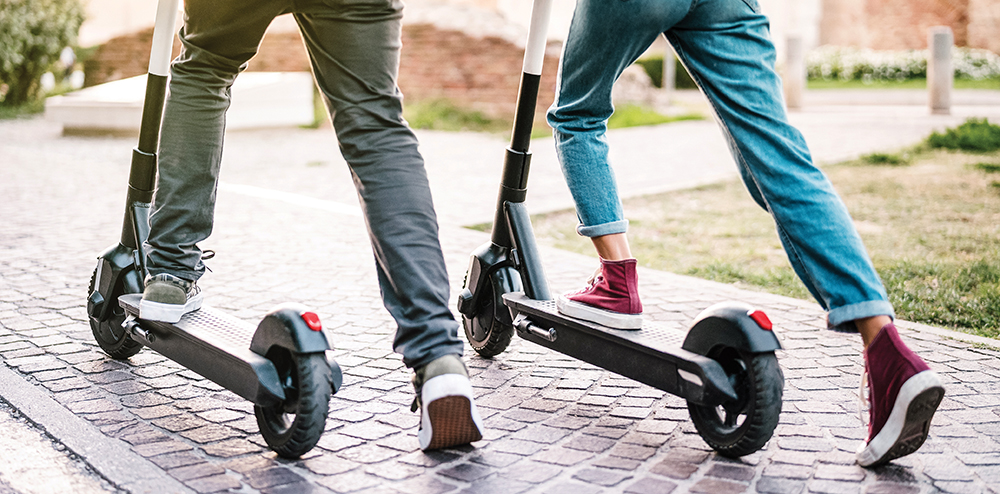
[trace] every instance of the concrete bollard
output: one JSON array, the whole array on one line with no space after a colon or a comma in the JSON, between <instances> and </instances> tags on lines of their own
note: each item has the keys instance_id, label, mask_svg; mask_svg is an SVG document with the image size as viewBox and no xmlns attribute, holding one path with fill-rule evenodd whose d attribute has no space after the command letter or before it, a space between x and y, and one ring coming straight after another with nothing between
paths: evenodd
<instances>
[{"instance_id":1,"label":"concrete bollard","mask_svg":"<svg viewBox=\"0 0 1000 494\"><path fill-rule=\"evenodd\" d=\"M675 89L676 71L676 56L671 45L668 40L665 44L663 56L663 65L661 86L664 93L667 97L668 103Z\"/></svg>"},{"instance_id":2,"label":"concrete bollard","mask_svg":"<svg viewBox=\"0 0 1000 494\"><path fill-rule=\"evenodd\" d=\"M928 38L929 53L927 67L927 78L930 110L932 114L950 114L951 98L954 74L952 62L953 34L951 28L946 26L936 26L930 28Z\"/></svg>"},{"instance_id":3,"label":"concrete bollard","mask_svg":"<svg viewBox=\"0 0 1000 494\"><path fill-rule=\"evenodd\" d=\"M797 110L802 108L803 104L803 94L805 89L806 79L805 54L804 43L802 36L798 35L789 35L786 39L786 50L785 71L783 81L786 104L789 110Z\"/></svg>"}]
</instances>

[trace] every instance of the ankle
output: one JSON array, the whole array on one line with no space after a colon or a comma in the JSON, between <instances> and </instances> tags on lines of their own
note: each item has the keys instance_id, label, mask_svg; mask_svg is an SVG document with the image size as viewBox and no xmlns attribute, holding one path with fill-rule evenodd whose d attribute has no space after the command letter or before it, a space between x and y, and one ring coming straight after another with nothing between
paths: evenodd
<instances>
[{"instance_id":1,"label":"ankle","mask_svg":"<svg viewBox=\"0 0 1000 494\"><path fill-rule=\"evenodd\" d=\"M892 319L886 315L876 316L856 319L854 322L863 341L864 348L867 349L871 343L883 328L888 324L892 323Z\"/></svg>"}]
</instances>

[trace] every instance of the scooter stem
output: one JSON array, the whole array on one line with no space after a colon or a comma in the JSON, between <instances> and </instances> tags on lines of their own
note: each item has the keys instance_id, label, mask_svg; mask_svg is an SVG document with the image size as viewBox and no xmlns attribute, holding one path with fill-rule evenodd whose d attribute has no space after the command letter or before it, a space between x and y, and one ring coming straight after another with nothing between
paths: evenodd
<instances>
[{"instance_id":1,"label":"scooter stem","mask_svg":"<svg viewBox=\"0 0 1000 494\"><path fill-rule=\"evenodd\" d=\"M534 0L525 52L512 132L511 142L506 152L491 239L494 244L504 247L513 247L504 211L505 202L520 203L525 201L528 172L530 167L530 156L529 147L544 59L552 0Z\"/></svg>"},{"instance_id":2,"label":"scooter stem","mask_svg":"<svg viewBox=\"0 0 1000 494\"><path fill-rule=\"evenodd\" d=\"M137 268L145 275L142 245L148 235L148 213L155 185L157 162L156 154L159 142L159 132L167 86L169 66L172 51L174 32L180 0L159 0L157 8L138 142L132 156L125 216L120 243L125 246L140 251L136 256Z\"/></svg>"}]
</instances>

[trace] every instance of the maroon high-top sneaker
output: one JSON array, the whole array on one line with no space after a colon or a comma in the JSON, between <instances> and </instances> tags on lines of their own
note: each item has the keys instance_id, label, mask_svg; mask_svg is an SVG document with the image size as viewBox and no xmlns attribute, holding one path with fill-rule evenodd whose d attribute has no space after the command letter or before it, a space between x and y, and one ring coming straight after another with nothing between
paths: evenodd
<instances>
[{"instance_id":1,"label":"maroon high-top sneaker","mask_svg":"<svg viewBox=\"0 0 1000 494\"><path fill-rule=\"evenodd\" d=\"M637 261L633 259L610 261L601 259L601 271L590 280L588 286L579 291L558 296L557 309L562 314L593 322L616 329L636 330L642 328L642 308L637 289Z\"/></svg>"},{"instance_id":2,"label":"maroon high-top sneaker","mask_svg":"<svg viewBox=\"0 0 1000 494\"><path fill-rule=\"evenodd\" d=\"M944 395L944 389L938 375L929 369L928 365L902 342L894 325L890 323L883 327L864 353L869 390L870 414L868 441L859 448L857 455L858 464L865 467L882 465L892 460L915 452L924 442L928 434L931 420Z\"/></svg>"}]
</instances>

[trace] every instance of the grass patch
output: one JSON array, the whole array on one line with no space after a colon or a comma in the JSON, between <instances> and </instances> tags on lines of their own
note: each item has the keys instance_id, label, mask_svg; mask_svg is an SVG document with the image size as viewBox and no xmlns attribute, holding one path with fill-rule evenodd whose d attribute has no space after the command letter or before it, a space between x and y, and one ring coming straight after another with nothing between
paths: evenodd
<instances>
[{"instance_id":1,"label":"grass patch","mask_svg":"<svg viewBox=\"0 0 1000 494\"><path fill-rule=\"evenodd\" d=\"M861 157L861 161L867 164L874 165L904 166L910 163L909 155L905 153L880 153L876 152Z\"/></svg>"},{"instance_id":2,"label":"grass patch","mask_svg":"<svg viewBox=\"0 0 1000 494\"><path fill-rule=\"evenodd\" d=\"M972 168L981 171L988 173L1000 173L1000 164L992 163L988 163L983 162L972 165Z\"/></svg>"},{"instance_id":3,"label":"grass patch","mask_svg":"<svg viewBox=\"0 0 1000 494\"><path fill-rule=\"evenodd\" d=\"M982 119L970 118L958 127L946 129L944 133L933 132L927 139L927 145L936 148L943 148L979 152L988 152L1000 150L1000 126L989 123L988 119Z\"/></svg>"},{"instance_id":4,"label":"grass patch","mask_svg":"<svg viewBox=\"0 0 1000 494\"><path fill-rule=\"evenodd\" d=\"M646 107L633 104L626 104L619 108L616 108L613 114L608 121L608 128L611 129L632 127L650 125L655 125L677 121L690 120L699 120L703 118L699 115L689 114L677 116L666 116Z\"/></svg>"},{"instance_id":5,"label":"grass patch","mask_svg":"<svg viewBox=\"0 0 1000 494\"><path fill-rule=\"evenodd\" d=\"M909 167L870 165L865 159L824 168L848 207L900 318L954 329L992 338L1000 338L1000 193L1000 182L974 165L983 161L983 154L923 148L912 152ZM809 300L811 296L793 273L775 231L772 219L751 200L741 182L731 181L711 186L626 200L624 206L631 223L629 236L633 251L641 265ZM537 216L533 227L541 243L594 256L590 241L575 234L576 212L569 211ZM989 156L1000 161L1000 151Z\"/></svg>"},{"instance_id":6,"label":"grass patch","mask_svg":"<svg viewBox=\"0 0 1000 494\"><path fill-rule=\"evenodd\" d=\"M505 132L509 133L512 125L511 120L488 117L480 111L472 110L462 107L447 99L430 99L404 105L404 117L413 128L421 129L451 131L470 131L501 134Z\"/></svg>"},{"instance_id":7,"label":"grass patch","mask_svg":"<svg viewBox=\"0 0 1000 494\"><path fill-rule=\"evenodd\" d=\"M925 78L918 78L901 81L879 81L865 82L857 80L842 81L838 79L825 80L821 79L808 79L806 88L818 90L831 89L927 89L927 82ZM987 79L977 80L957 78L952 86L956 89L1000 89L1000 79Z\"/></svg>"}]
</instances>

